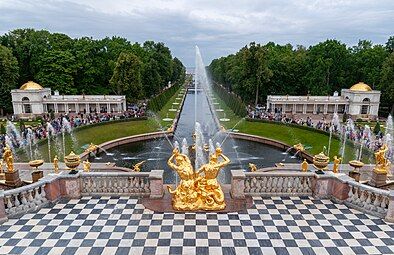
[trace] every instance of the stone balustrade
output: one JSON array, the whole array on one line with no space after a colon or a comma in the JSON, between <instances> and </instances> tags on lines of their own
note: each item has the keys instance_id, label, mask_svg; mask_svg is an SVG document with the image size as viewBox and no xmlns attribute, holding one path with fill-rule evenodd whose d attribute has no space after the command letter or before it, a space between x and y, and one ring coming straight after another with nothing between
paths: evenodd
<instances>
[{"instance_id":1,"label":"stone balustrade","mask_svg":"<svg viewBox=\"0 0 394 255\"><path fill-rule=\"evenodd\" d=\"M29 185L14 189L5 191L0 195L3 199L4 203L4 210L6 215L11 216L19 215L28 211L32 211L36 210L44 205L48 202L46 195L45 189L46 181L40 181Z\"/></svg>"},{"instance_id":2,"label":"stone balustrade","mask_svg":"<svg viewBox=\"0 0 394 255\"><path fill-rule=\"evenodd\" d=\"M150 196L150 187L149 172L143 172L139 173L135 172L121 173L113 173L109 172L103 173L90 173L81 173L81 195L106 195L117 194L137 196Z\"/></svg>"},{"instance_id":3,"label":"stone balustrade","mask_svg":"<svg viewBox=\"0 0 394 255\"><path fill-rule=\"evenodd\" d=\"M349 181L348 184L350 187L348 194L348 198L343 202L350 207L354 208L358 210L366 212L366 213L374 215L378 217L385 218L387 214L388 208L390 201L390 191L372 187L370 186L353 181Z\"/></svg>"},{"instance_id":4,"label":"stone balustrade","mask_svg":"<svg viewBox=\"0 0 394 255\"><path fill-rule=\"evenodd\" d=\"M71 175L67 172L63 172L59 174L51 174L41 179L37 182L18 188L5 191L0 191L0 223L7 220L10 217L20 215L27 212L36 210L48 203L56 203L59 198L79 198L85 195L118 195L118 194L136 197L143 197L160 198L164 195L163 184L163 170L153 170L149 172L81 172Z\"/></svg>"},{"instance_id":5,"label":"stone balustrade","mask_svg":"<svg viewBox=\"0 0 394 255\"><path fill-rule=\"evenodd\" d=\"M293 196L312 195L313 192L312 187L314 175L313 173L291 172L280 171L274 172L239 172L239 170L233 170L232 191L233 195L238 192L233 189L243 188L243 193L242 197L246 195L257 196Z\"/></svg>"}]
</instances>

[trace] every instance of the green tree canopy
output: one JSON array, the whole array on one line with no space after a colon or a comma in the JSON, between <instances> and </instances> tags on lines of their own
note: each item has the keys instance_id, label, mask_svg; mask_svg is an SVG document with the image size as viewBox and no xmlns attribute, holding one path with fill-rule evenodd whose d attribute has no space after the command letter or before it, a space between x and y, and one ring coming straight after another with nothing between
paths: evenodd
<instances>
[{"instance_id":1,"label":"green tree canopy","mask_svg":"<svg viewBox=\"0 0 394 255\"><path fill-rule=\"evenodd\" d=\"M11 106L11 97L10 90L16 88L19 76L18 70L18 64L17 60L13 55L11 50L4 46L0 45L0 108L3 112L5 111L10 112Z\"/></svg>"},{"instance_id":2,"label":"green tree canopy","mask_svg":"<svg viewBox=\"0 0 394 255\"><path fill-rule=\"evenodd\" d=\"M110 85L113 91L117 94L125 94L128 98L133 100L142 98L143 94L141 78L141 73L142 63L138 57L132 53L128 52L122 52L119 56L115 67L113 75L110 81Z\"/></svg>"}]
</instances>

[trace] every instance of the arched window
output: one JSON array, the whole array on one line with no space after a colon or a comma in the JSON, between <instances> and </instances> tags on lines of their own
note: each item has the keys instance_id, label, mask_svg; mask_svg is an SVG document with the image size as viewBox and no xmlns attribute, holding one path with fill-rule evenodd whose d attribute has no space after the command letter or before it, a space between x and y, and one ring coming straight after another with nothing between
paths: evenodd
<instances>
[{"instance_id":1,"label":"arched window","mask_svg":"<svg viewBox=\"0 0 394 255\"><path fill-rule=\"evenodd\" d=\"M370 103L370 99L368 98L364 98L362 102L361 113L362 114L368 114L369 112Z\"/></svg>"},{"instance_id":2,"label":"arched window","mask_svg":"<svg viewBox=\"0 0 394 255\"><path fill-rule=\"evenodd\" d=\"M24 113L31 113L31 107L29 98L25 97L23 97L22 100L23 107L24 111Z\"/></svg>"}]
</instances>

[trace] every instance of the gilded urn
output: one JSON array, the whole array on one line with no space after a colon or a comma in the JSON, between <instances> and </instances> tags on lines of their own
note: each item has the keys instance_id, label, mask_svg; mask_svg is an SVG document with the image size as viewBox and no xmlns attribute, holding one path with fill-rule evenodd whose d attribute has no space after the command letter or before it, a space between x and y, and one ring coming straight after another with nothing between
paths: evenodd
<instances>
[{"instance_id":1,"label":"gilded urn","mask_svg":"<svg viewBox=\"0 0 394 255\"><path fill-rule=\"evenodd\" d=\"M78 171L74 170L79 166L80 162L80 158L78 154L77 156L72 150L71 153L67 156L64 157L64 161L66 166L71 170L70 174L74 174Z\"/></svg>"},{"instance_id":2,"label":"gilded urn","mask_svg":"<svg viewBox=\"0 0 394 255\"><path fill-rule=\"evenodd\" d=\"M36 168L36 171L40 165L41 166L44 162L43 160L39 159L35 160L29 161L29 166Z\"/></svg>"},{"instance_id":3,"label":"gilded urn","mask_svg":"<svg viewBox=\"0 0 394 255\"><path fill-rule=\"evenodd\" d=\"M329 157L327 156L322 152L313 157L313 162L314 166L318 169L316 172L318 174L323 174L323 170L325 170L329 162Z\"/></svg>"}]
</instances>

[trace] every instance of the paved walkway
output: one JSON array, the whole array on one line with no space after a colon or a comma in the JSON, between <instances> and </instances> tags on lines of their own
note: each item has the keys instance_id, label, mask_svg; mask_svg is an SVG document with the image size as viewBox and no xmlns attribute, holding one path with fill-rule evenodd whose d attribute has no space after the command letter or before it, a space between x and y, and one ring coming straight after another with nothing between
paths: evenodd
<instances>
[{"instance_id":1,"label":"paved walkway","mask_svg":"<svg viewBox=\"0 0 394 255\"><path fill-rule=\"evenodd\" d=\"M309 197L254 198L254 206L243 213L154 213L128 197L84 197L78 200L62 200L53 207L40 209L37 213L29 213L17 219L12 219L0 226L0 254L84 254L108 254L112 255L125 254L247 254L360 254L394 254L394 225L387 224L381 220L327 200L316 200Z\"/></svg>"}]
</instances>

